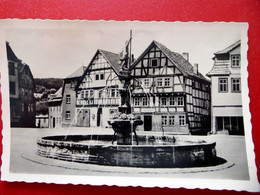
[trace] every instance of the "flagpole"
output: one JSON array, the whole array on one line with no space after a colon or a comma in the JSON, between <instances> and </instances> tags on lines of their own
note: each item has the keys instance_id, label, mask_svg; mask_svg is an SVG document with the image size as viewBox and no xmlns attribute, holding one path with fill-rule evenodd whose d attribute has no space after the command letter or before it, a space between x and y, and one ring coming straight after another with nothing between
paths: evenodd
<instances>
[{"instance_id":1,"label":"flagpole","mask_svg":"<svg viewBox=\"0 0 260 195\"><path fill-rule=\"evenodd\" d=\"M132 36L132 30L130 30L130 44L129 42L130 46L129 45L130 49L129 47L130 52L129 50L130 55L129 58L129 62L128 69L130 69L132 61L131 50Z\"/></svg>"}]
</instances>

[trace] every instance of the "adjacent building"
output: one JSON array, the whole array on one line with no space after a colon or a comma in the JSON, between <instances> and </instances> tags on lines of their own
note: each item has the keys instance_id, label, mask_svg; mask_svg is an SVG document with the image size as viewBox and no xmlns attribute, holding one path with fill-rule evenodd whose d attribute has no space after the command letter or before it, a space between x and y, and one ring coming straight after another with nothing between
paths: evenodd
<instances>
[{"instance_id":1,"label":"adjacent building","mask_svg":"<svg viewBox=\"0 0 260 195\"><path fill-rule=\"evenodd\" d=\"M138 114L140 114L144 122L143 126L139 126L139 130L150 131L173 131L177 133L187 134L195 132L195 130L200 130L204 129L205 134L210 130L210 81L200 74L198 70L198 63L193 66L189 63L189 53L179 54L170 50L162 44L156 41L152 41L152 42L136 61L133 64L131 68L132 72L133 81L135 88L132 93L133 111Z\"/></svg>"},{"instance_id":2,"label":"adjacent building","mask_svg":"<svg viewBox=\"0 0 260 195\"><path fill-rule=\"evenodd\" d=\"M119 54L99 49L98 49L95 54L93 58L90 62L84 73L80 79L76 87L76 108L75 112L76 118L76 126L83 127L108 127L107 121L111 116L117 112L117 109L120 104L120 99L119 95L118 90L119 81L118 76L120 73L120 63L119 65L120 58ZM69 116L66 116L65 119L70 118Z\"/></svg>"},{"instance_id":3,"label":"adjacent building","mask_svg":"<svg viewBox=\"0 0 260 195\"><path fill-rule=\"evenodd\" d=\"M55 94L51 95L48 101L49 115L49 120L48 118L49 124L49 128L53 129L54 128L61 128L62 120L62 106L61 108L62 100L62 88L60 88Z\"/></svg>"},{"instance_id":4,"label":"adjacent building","mask_svg":"<svg viewBox=\"0 0 260 195\"><path fill-rule=\"evenodd\" d=\"M212 102L212 132L217 133L221 131L225 131L229 133L229 134L242 135L244 134L243 115L242 111L241 82L241 61L240 50L241 44L240 40L226 48L218 52L214 53L214 64L212 70L206 75L211 78L212 86L211 90Z\"/></svg>"},{"instance_id":5,"label":"adjacent building","mask_svg":"<svg viewBox=\"0 0 260 195\"><path fill-rule=\"evenodd\" d=\"M10 111L11 127L35 127L35 111L36 109L34 95L34 79L30 67L17 57L10 46L10 44L6 41L7 57L8 61L9 77L10 107Z\"/></svg>"},{"instance_id":6,"label":"adjacent building","mask_svg":"<svg viewBox=\"0 0 260 195\"><path fill-rule=\"evenodd\" d=\"M61 103L62 111L62 125L63 127L76 126L76 123L77 121L75 117L76 115L76 95L75 88L79 80L83 74L86 68L87 67L82 66L69 76L64 79L63 81L62 94L62 105Z\"/></svg>"}]
</instances>

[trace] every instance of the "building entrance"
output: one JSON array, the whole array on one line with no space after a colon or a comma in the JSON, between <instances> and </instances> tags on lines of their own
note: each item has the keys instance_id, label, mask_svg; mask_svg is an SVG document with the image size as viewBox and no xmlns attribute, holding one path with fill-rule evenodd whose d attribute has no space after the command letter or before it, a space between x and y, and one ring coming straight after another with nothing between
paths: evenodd
<instances>
[{"instance_id":1,"label":"building entrance","mask_svg":"<svg viewBox=\"0 0 260 195\"><path fill-rule=\"evenodd\" d=\"M90 110L88 109L83 109L79 111L77 118L77 126L86 127L90 127Z\"/></svg>"},{"instance_id":2,"label":"building entrance","mask_svg":"<svg viewBox=\"0 0 260 195\"><path fill-rule=\"evenodd\" d=\"M152 129L152 116L148 115L150 116L146 115L148 116L144 116L144 131L151 131Z\"/></svg>"}]
</instances>

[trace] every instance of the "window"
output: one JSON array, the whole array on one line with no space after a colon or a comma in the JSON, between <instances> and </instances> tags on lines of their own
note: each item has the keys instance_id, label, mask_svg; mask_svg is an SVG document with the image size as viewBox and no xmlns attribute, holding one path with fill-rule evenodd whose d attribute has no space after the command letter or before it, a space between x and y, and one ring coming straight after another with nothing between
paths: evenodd
<instances>
[{"instance_id":1,"label":"window","mask_svg":"<svg viewBox=\"0 0 260 195\"><path fill-rule=\"evenodd\" d=\"M184 104L184 98L182 97L177 97L177 102L178 106L183 106Z\"/></svg>"},{"instance_id":2,"label":"window","mask_svg":"<svg viewBox=\"0 0 260 195\"><path fill-rule=\"evenodd\" d=\"M71 96L70 95L66 95L66 104L70 104L71 102Z\"/></svg>"},{"instance_id":3,"label":"window","mask_svg":"<svg viewBox=\"0 0 260 195\"><path fill-rule=\"evenodd\" d=\"M140 98L135 98L134 100L134 104L135 106L139 106L140 104Z\"/></svg>"},{"instance_id":4,"label":"window","mask_svg":"<svg viewBox=\"0 0 260 195\"><path fill-rule=\"evenodd\" d=\"M29 109L31 108L29 103L28 105L28 112L32 111Z\"/></svg>"},{"instance_id":5,"label":"window","mask_svg":"<svg viewBox=\"0 0 260 195\"><path fill-rule=\"evenodd\" d=\"M15 64L13 62L9 62L9 75L15 75Z\"/></svg>"},{"instance_id":6,"label":"window","mask_svg":"<svg viewBox=\"0 0 260 195\"><path fill-rule=\"evenodd\" d=\"M70 120L70 111L66 111L66 117L65 115L66 120Z\"/></svg>"},{"instance_id":7,"label":"window","mask_svg":"<svg viewBox=\"0 0 260 195\"><path fill-rule=\"evenodd\" d=\"M226 78L219 78L219 92L228 92L228 79Z\"/></svg>"},{"instance_id":8,"label":"window","mask_svg":"<svg viewBox=\"0 0 260 195\"><path fill-rule=\"evenodd\" d=\"M185 116L184 115L180 115L179 118L179 125L181 126L185 126L186 122L185 121Z\"/></svg>"},{"instance_id":9,"label":"window","mask_svg":"<svg viewBox=\"0 0 260 195\"><path fill-rule=\"evenodd\" d=\"M100 74L100 80L104 80L104 74Z\"/></svg>"},{"instance_id":10,"label":"window","mask_svg":"<svg viewBox=\"0 0 260 195\"><path fill-rule=\"evenodd\" d=\"M81 91L81 99L84 99L84 91Z\"/></svg>"},{"instance_id":11,"label":"window","mask_svg":"<svg viewBox=\"0 0 260 195\"><path fill-rule=\"evenodd\" d=\"M148 106L148 98L147 97L143 97L143 106Z\"/></svg>"},{"instance_id":12,"label":"window","mask_svg":"<svg viewBox=\"0 0 260 195\"><path fill-rule=\"evenodd\" d=\"M144 79L144 87L150 87L150 79L146 79L148 78Z\"/></svg>"},{"instance_id":13,"label":"window","mask_svg":"<svg viewBox=\"0 0 260 195\"><path fill-rule=\"evenodd\" d=\"M231 55L231 66L234 67L240 67L240 55Z\"/></svg>"},{"instance_id":14,"label":"window","mask_svg":"<svg viewBox=\"0 0 260 195\"><path fill-rule=\"evenodd\" d=\"M158 87L162 87L162 78L157 78L157 85Z\"/></svg>"},{"instance_id":15,"label":"window","mask_svg":"<svg viewBox=\"0 0 260 195\"><path fill-rule=\"evenodd\" d=\"M171 86L170 85L170 78L165 78L164 82L164 86L167 87Z\"/></svg>"},{"instance_id":16,"label":"window","mask_svg":"<svg viewBox=\"0 0 260 195\"><path fill-rule=\"evenodd\" d=\"M94 98L94 91L95 90L91 89L89 95L91 96L88 98Z\"/></svg>"},{"instance_id":17,"label":"window","mask_svg":"<svg viewBox=\"0 0 260 195\"><path fill-rule=\"evenodd\" d=\"M10 89L10 94L11 94L15 95L16 93L16 89L15 82L10 81L10 87L9 85Z\"/></svg>"},{"instance_id":18,"label":"window","mask_svg":"<svg viewBox=\"0 0 260 195\"><path fill-rule=\"evenodd\" d=\"M99 74L96 74L96 80L99 80Z\"/></svg>"},{"instance_id":19,"label":"window","mask_svg":"<svg viewBox=\"0 0 260 195\"><path fill-rule=\"evenodd\" d=\"M232 78L231 80L232 92L240 92L241 88L240 90L240 78Z\"/></svg>"},{"instance_id":20,"label":"window","mask_svg":"<svg viewBox=\"0 0 260 195\"><path fill-rule=\"evenodd\" d=\"M101 98L102 98L103 91L101 89L98 93L98 97Z\"/></svg>"},{"instance_id":21,"label":"window","mask_svg":"<svg viewBox=\"0 0 260 195\"><path fill-rule=\"evenodd\" d=\"M115 89L111 89L111 97L115 97L116 93Z\"/></svg>"},{"instance_id":22,"label":"window","mask_svg":"<svg viewBox=\"0 0 260 195\"><path fill-rule=\"evenodd\" d=\"M151 66L153 67L157 67L158 65L158 60L156 59L151 59Z\"/></svg>"},{"instance_id":23,"label":"window","mask_svg":"<svg viewBox=\"0 0 260 195\"><path fill-rule=\"evenodd\" d=\"M33 104L31 104L31 112L35 111L34 110Z\"/></svg>"},{"instance_id":24,"label":"window","mask_svg":"<svg viewBox=\"0 0 260 195\"><path fill-rule=\"evenodd\" d=\"M174 106L175 104L175 102L174 97L169 97L169 104L170 106Z\"/></svg>"},{"instance_id":25,"label":"window","mask_svg":"<svg viewBox=\"0 0 260 195\"><path fill-rule=\"evenodd\" d=\"M167 126L167 121L168 123L167 119L168 117L164 115L162 117L161 115L162 126Z\"/></svg>"},{"instance_id":26,"label":"window","mask_svg":"<svg viewBox=\"0 0 260 195\"><path fill-rule=\"evenodd\" d=\"M174 126L175 124L175 116L169 116L169 126Z\"/></svg>"},{"instance_id":27,"label":"window","mask_svg":"<svg viewBox=\"0 0 260 195\"><path fill-rule=\"evenodd\" d=\"M166 97L162 97L161 100L161 105L165 106L167 103L167 98Z\"/></svg>"},{"instance_id":28,"label":"window","mask_svg":"<svg viewBox=\"0 0 260 195\"><path fill-rule=\"evenodd\" d=\"M89 91L87 89L85 92L85 96L83 97L88 98L89 96Z\"/></svg>"}]
</instances>

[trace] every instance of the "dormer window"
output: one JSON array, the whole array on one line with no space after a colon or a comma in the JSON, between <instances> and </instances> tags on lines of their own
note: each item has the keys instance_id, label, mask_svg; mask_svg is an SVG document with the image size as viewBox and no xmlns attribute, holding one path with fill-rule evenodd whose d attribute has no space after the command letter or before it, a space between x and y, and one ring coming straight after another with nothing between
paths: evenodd
<instances>
[{"instance_id":1,"label":"dormer window","mask_svg":"<svg viewBox=\"0 0 260 195\"><path fill-rule=\"evenodd\" d=\"M240 55L231 55L231 67L240 67Z\"/></svg>"},{"instance_id":2,"label":"dormer window","mask_svg":"<svg viewBox=\"0 0 260 195\"><path fill-rule=\"evenodd\" d=\"M151 67L157 67L158 65L158 59L151 59L151 62L150 60Z\"/></svg>"}]
</instances>

